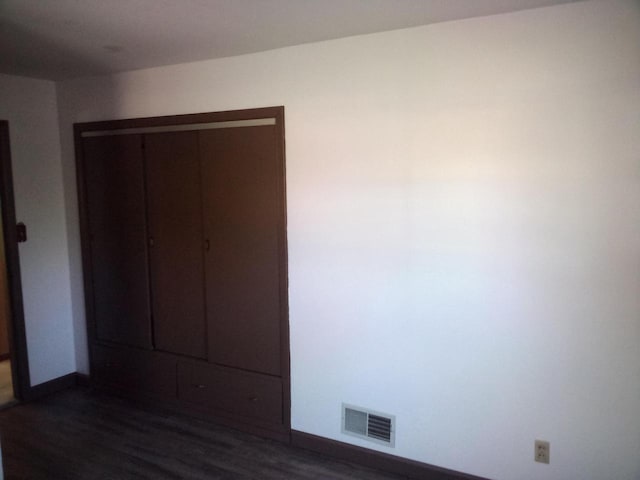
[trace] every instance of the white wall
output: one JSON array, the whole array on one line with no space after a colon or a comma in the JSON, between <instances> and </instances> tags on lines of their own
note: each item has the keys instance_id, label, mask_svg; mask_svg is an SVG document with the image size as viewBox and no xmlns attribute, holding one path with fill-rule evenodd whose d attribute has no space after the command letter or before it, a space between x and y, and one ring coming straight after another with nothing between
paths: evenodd
<instances>
[{"instance_id":1,"label":"white wall","mask_svg":"<svg viewBox=\"0 0 640 480\"><path fill-rule=\"evenodd\" d=\"M640 474L640 148L640 5L633 0L586 2L307 45L239 57L138 71L113 76L64 82L58 86L74 278L79 278L77 220L71 123L86 121L285 105L286 117L293 428L445 467L496 479L637 480ZM340 408L342 401L397 415L396 449L388 449L340 435ZM535 438L550 440L552 463L547 466L532 462ZM82 343L77 361L87 371L86 346ZM81 310L76 312L76 333L84 333ZM82 287L74 286L77 301Z\"/></svg>"},{"instance_id":2,"label":"white wall","mask_svg":"<svg viewBox=\"0 0 640 480\"><path fill-rule=\"evenodd\" d=\"M35 385L76 371L71 304L69 258L58 123L56 88L53 82L0 74L0 119L9 121L15 201L17 221L26 223L29 240L19 246L26 333L31 384Z\"/></svg>"}]
</instances>

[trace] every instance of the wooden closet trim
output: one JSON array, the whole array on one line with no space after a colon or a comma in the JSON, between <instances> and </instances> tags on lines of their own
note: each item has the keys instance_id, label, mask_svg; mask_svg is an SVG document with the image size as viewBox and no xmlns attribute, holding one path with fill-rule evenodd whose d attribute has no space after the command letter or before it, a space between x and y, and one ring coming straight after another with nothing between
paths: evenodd
<instances>
[{"instance_id":1,"label":"wooden closet trim","mask_svg":"<svg viewBox=\"0 0 640 480\"><path fill-rule=\"evenodd\" d=\"M29 400L33 397L28 364L28 353L25 324L20 265L16 223L9 127L8 121L0 119L0 199L3 224L9 300L10 299L11 317L7 322L10 349L14 397L19 400Z\"/></svg>"},{"instance_id":2,"label":"wooden closet trim","mask_svg":"<svg viewBox=\"0 0 640 480\"><path fill-rule=\"evenodd\" d=\"M167 116L134 118L130 119L99 121L74 124L75 133L81 135L90 132L94 132L139 128L146 128L198 124L207 124L214 123L275 118L275 124L283 127L284 115L284 107L278 107L270 107L251 109L216 112L186 114Z\"/></svg>"},{"instance_id":3,"label":"wooden closet trim","mask_svg":"<svg viewBox=\"0 0 640 480\"><path fill-rule=\"evenodd\" d=\"M110 130L92 130L82 132L82 138L90 137L138 134L164 133L190 131L196 131L213 129L236 128L275 125L276 125L276 119L272 117L270 118L264 118L243 120L221 121L202 123L195 123L159 126L126 128Z\"/></svg>"},{"instance_id":4,"label":"wooden closet trim","mask_svg":"<svg viewBox=\"0 0 640 480\"><path fill-rule=\"evenodd\" d=\"M286 169L285 144L284 106L261 108L164 116L90 122L74 124L74 134L76 158L76 168L82 254L83 276L90 361L94 362L93 344L96 340L96 328L93 311L94 311L92 288L92 270L89 247L89 230L88 213L86 205L87 200L82 142L84 137L93 136L111 131L206 124L266 119L275 119L275 123L268 123L275 126L278 131L277 154L281 164L282 175L278 179L279 224L278 255L281 274L279 278L280 306L281 366L283 389L283 411L284 427L288 433L291 429L291 397L289 313L288 298L288 273L286 203Z\"/></svg>"}]
</instances>

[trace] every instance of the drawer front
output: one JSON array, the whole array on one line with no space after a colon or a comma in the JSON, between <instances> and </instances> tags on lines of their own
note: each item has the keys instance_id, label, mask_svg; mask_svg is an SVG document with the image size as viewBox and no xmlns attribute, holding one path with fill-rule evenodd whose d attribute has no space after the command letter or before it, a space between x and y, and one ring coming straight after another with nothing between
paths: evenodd
<instances>
[{"instance_id":1,"label":"drawer front","mask_svg":"<svg viewBox=\"0 0 640 480\"><path fill-rule=\"evenodd\" d=\"M283 423L282 400L282 383L279 378L245 372L204 363L190 362L185 361L178 364L178 399L204 407L246 417L279 424Z\"/></svg>"},{"instance_id":2,"label":"drawer front","mask_svg":"<svg viewBox=\"0 0 640 480\"><path fill-rule=\"evenodd\" d=\"M149 393L163 398L176 399L176 361L169 357L149 351L138 351L131 349L120 349L94 345L93 350L92 376L100 383L123 389Z\"/></svg>"}]
</instances>

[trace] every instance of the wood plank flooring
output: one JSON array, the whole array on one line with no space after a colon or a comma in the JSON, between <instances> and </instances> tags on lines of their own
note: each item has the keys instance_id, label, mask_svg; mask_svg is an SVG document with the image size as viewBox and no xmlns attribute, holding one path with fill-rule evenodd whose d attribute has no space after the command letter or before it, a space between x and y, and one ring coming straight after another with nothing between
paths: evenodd
<instances>
[{"instance_id":1,"label":"wood plank flooring","mask_svg":"<svg viewBox=\"0 0 640 480\"><path fill-rule=\"evenodd\" d=\"M38 401L0 411L0 438L6 479L89 479L94 480L157 479L265 479L395 480L403 478L363 467L330 459L313 453L223 427L204 420L139 406L128 401L86 388L73 388Z\"/></svg>"}]
</instances>

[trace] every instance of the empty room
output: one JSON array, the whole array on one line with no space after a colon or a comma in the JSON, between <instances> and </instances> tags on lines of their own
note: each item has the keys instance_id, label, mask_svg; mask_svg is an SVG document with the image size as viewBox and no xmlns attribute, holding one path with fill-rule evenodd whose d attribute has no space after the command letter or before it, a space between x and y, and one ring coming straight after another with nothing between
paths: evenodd
<instances>
[{"instance_id":1,"label":"empty room","mask_svg":"<svg viewBox=\"0 0 640 480\"><path fill-rule=\"evenodd\" d=\"M640 480L640 1L624 0L5 0L0 2L0 462L5 479L227 479Z\"/></svg>"}]
</instances>

